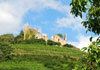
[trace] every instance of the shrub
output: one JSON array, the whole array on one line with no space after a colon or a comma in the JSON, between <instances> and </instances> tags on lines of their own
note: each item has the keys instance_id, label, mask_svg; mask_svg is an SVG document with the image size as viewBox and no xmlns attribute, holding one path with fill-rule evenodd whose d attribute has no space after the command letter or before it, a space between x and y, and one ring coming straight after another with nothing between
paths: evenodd
<instances>
[{"instance_id":1,"label":"shrub","mask_svg":"<svg viewBox=\"0 0 100 70\"><path fill-rule=\"evenodd\" d=\"M23 40L22 43L25 44L41 44L46 45L46 41L43 39L26 39L28 40Z\"/></svg>"},{"instance_id":2,"label":"shrub","mask_svg":"<svg viewBox=\"0 0 100 70\"><path fill-rule=\"evenodd\" d=\"M60 42L56 42L56 45L60 46L62 44Z\"/></svg>"},{"instance_id":3,"label":"shrub","mask_svg":"<svg viewBox=\"0 0 100 70\"><path fill-rule=\"evenodd\" d=\"M19 35L16 36L14 40L14 43L21 43L23 41L24 37L24 32L21 30Z\"/></svg>"},{"instance_id":4,"label":"shrub","mask_svg":"<svg viewBox=\"0 0 100 70\"><path fill-rule=\"evenodd\" d=\"M71 48L76 47L70 44L65 44L64 47L65 47Z\"/></svg>"},{"instance_id":5,"label":"shrub","mask_svg":"<svg viewBox=\"0 0 100 70\"><path fill-rule=\"evenodd\" d=\"M10 44L6 43L0 42L0 60L5 59L10 59L11 58L11 54L13 51L13 49Z\"/></svg>"},{"instance_id":6,"label":"shrub","mask_svg":"<svg viewBox=\"0 0 100 70\"><path fill-rule=\"evenodd\" d=\"M29 39L30 34L32 36L31 39L35 38L35 35L31 29L28 29L27 33L26 34L26 39Z\"/></svg>"},{"instance_id":7,"label":"shrub","mask_svg":"<svg viewBox=\"0 0 100 70\"><path fill-rule=\"evenodd\" d=\"M51 40L48 40L47 44L50 45L61 45L61 43L59 42L55 42Z\"/></svg>"},{"instance_id":8,"label":"shrub","mask_svg":"<svg viewBox=\"0 0 100 70\"><path fill-rule=\"evenodd\" d=\"M72 70L100 70L100 49L99 45L100 47L100 42L96 41L95 43L95 41L93 42L87 47L82 48L82 50L84 54L83 57L85 58L81 58L82 63L78 64L76 64L75 68ZM84 60L84 64L83 62Z\"/></svg>"},{"instance_id":9,"label":"shrub","mask_svg":"<svg viewBox=\"0 0 100 70\"><path fill-rule=\"evenodd\" d=\"M3 34L5 35L1 35L0 38L0 42L6 42L12 44L14 43L14 38L13 34Z\"/></svg>"}]
</instances>

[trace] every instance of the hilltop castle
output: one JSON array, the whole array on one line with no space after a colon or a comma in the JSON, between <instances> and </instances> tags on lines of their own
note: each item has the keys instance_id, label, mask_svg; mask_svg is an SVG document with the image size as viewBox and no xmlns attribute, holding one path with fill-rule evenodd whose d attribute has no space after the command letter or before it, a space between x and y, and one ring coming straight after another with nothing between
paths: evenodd
<instances>
[{"instance_id":1,"label":"hilltop castle","mask_svg":"<svg viewBox=\"0 0 100 70\"><path fill-rule=\"evenodd\" d=\"M35 36L35 39L41 39L41 38L45 40L47 43L48 39L48 35L47 34L43 34L41 35L39 31L36 29L30 28L28 24L24 24L24 39L25 41L28 37L28 39L32 38L32 32ZM62 46L63 45L67 44L67 36L66 33L64 38L63 40L60 36L56 35L52 36L51 39L52 41L56 42L60 42Z\"/></svg>"}]
</instances>

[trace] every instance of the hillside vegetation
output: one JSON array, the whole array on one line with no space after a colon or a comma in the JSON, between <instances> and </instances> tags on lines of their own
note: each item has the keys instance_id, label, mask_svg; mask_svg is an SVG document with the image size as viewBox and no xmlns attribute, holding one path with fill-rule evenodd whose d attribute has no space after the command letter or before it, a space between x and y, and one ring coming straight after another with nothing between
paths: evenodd
<instances>
[{"instance_id":1,"label":"hillside vegetation","mask_svg":"<svg viewBox=\"0 0 100 70\"><path fill-rule=\"evenodd\" d=\"M12 59L4 61L1 61L0 66L0 70L71 70L73 69L75 64L78 63L76 64L80 63L80 62L76 60L82 56L82 52L80 50L73 48L62 47L56 46L50 46L35 44L16 44L14 45L13 46L14 50L15 49L13 53L12 52L13 57Z\"/></svg>"},{"instance_id":2,"label":"hillside vegetation","mask_svg":"<svg viewBox=\"0 0 100 70\"><path fill-rule=\"evenodd\" d=\"M32 44L16 44L13 46L15 49L15 53L18 54L23 54L21 55L25 54L36 55L34 54L39 55L37 54L42 55L47 55L60 56L67 56L80 57L82 56L82 52L79 50L75 48L59 47L57 46L47 46L49 45L45 46L47 45Z\"/></svg>"}]
</instances>

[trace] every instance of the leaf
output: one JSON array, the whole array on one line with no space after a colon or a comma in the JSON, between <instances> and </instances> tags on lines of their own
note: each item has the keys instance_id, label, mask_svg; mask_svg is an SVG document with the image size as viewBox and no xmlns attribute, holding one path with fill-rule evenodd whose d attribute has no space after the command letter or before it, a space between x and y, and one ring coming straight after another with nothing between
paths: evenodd
<instances>
[{"instance_id":1,"label":"leaf","mask_svg":"<svg viewBox=\"0 0 100 70\"><path fill-rule=\"evenodd\" d=\"M87 49L87 47L84 47L81 49L84 53Z\"/></svg>"},{"instance_id":2,"label":"leaf","mask_svg":"<svg viewBox=\"0 0 100 70\"><path fill-rule=\"evenodd\" d=\"M89 5L87 3L86 7L89 9Z\"/></svg>"},{"instance_id":3,"label":"leaf","mask_svg":"<svg viewBox=\"0 0 100 70\"><path fill-rule=\"evenodd\" d=\"M90 37L90 42L92 42L93 37Z\"/></svg>"}]
</instances>

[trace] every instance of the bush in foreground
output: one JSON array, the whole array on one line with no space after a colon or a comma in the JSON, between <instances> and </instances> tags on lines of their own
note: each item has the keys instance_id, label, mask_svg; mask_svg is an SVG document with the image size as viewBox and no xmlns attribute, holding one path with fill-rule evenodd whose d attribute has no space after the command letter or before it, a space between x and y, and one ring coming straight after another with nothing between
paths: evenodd
<instances>
[{"instance_id":1,"label":"bush in foreground","mask_svg":"<svg viewBox=\"0 0 100 70\"><path fill-rule=\"evenodd\" d=\"M73 70L100 70L100 49L99 45L100 47L100 42L93 42L87 47L85 47L81 50L84 52L84 56L83 56L85 59L86 60L85 63L81 63L80 65L77 64ZM87 52L86 53L86 51L87 51Z\"/></svg>"},{"instance_id":2,"label":"bush in foreground","mask_svg":"<svg viewBox=\"0 0 100 70\"><path fill-rule=\"evenodd\" d=\"M13 51L13 49L10 44L6 43L4 43L0 42L0 60L5 59L10 59L11 58L11 54Z\"/></svg>"}]
</instances>

